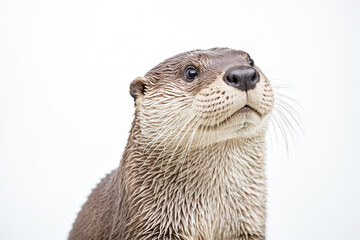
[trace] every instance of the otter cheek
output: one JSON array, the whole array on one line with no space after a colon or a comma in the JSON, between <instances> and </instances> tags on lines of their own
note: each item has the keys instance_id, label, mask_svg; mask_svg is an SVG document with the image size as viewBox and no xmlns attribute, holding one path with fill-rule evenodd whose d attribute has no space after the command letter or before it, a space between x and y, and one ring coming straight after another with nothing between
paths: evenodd
<instances>
[{"instance_id":1,"label":"otter cheek","mask_svg":"<svg viewBox=\"0 0 360 240\"><path fill-rule=\"evenodd\" d=\"M196 96L193 103L193 108L195 112L199 117L200 121L203 121L203 124L209 126L213 126L218 124L224 121L231 116L242 107L246 104L246 93L240 91L236 89L221 83L216 82L207 88L201 90Z\"/></svg>"}]
</instances>

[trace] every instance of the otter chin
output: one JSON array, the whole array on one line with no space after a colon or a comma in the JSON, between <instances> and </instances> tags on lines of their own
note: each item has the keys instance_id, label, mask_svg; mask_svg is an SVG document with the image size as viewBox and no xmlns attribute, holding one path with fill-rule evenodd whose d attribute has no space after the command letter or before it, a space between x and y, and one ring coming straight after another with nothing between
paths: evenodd
<instances>
[{"instance_id":1,"label":"otter chin","mask_svg":"<svg viewBox=\"0 0 360 240\"><path fill-rule=\"evenodd\" d=\"M134 98L135 114L127 144L118 168L103 178L91 194L79 213L69 236L69 240L92 239L173 239L196 240L245 239L260 240L265 239L266 199L265 166L265 139L269 120L274 104L274 95L269 81L247 52L226 48L213 48L206 50L195 50L179 54L164 61L154 67L143 76L135 79L130 85L130 95Z\"/></svg>"}]
</instances>

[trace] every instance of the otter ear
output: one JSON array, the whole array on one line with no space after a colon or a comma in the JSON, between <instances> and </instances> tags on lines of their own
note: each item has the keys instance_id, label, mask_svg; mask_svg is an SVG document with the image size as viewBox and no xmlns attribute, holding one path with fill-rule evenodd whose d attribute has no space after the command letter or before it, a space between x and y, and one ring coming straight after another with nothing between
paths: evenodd
<instances>
[{"instance_id":1,"label":"otter ear","mask_svg":"<svg viewBox=\"0 0 360 240\"><path fill-rule=\"evenodd\" d=\"M146 85L147 79L144 77L136 77L138 78L134 79L130 85L130 94L134 99L134 101L137 101L138 98L142 98L144 95L146 91Z\"/></svg>"}]
</instances>

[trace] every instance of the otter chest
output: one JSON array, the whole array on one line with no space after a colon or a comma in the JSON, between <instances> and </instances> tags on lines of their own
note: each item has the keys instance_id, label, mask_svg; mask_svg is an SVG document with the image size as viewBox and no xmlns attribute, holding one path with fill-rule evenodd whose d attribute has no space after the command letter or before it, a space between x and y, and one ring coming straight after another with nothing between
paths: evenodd
<instances>
[{"instance_id":1,"label":"otter chest","mask_svg":"<svg viewBox=\"0 0 360 240\"><path fill-rule=\"evenodd\" d=\"M239 156L240 152L235 151L233 152L229 151L228 154L224 154L221 158L209 160L215 165L211 165L205 170L209 173L206 181L196 180L195 175L193 180L197 181L197 187L199 191L204 193L202 201L197 205L199 209L195 209L195 213L200 213L198 217L205 239L241 239L241 236L248 235L252 235L261 232L264 227L265 185L265 181L263 173L263 168L253 159L249 157Z\"/></svg>"}]
</instances>

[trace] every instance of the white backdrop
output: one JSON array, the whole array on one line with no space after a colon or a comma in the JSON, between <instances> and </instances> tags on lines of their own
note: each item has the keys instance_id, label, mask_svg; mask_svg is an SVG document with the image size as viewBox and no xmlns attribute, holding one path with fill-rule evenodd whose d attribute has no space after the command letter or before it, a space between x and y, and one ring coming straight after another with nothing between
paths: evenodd
<instances>
[{"instance_id":1,"label":"white backdrop","mask_svg":"<svg viewBox=\"0 0 360 240\"><path fill-rule=\"evenodd\" d=\"M91 190L104 174L117 167L126 142L133 114L133 101L128 92L129 83L136 77L145 74L152 66L177 53L198 48L205 49L216 46L236 48L246 50L274 84L292 85L281 91L296 99L306 138L299 133L287 154L281 136L269 143L267 163L268 193L267 240L338 239L360 240L360 162L359 128L360 118L360 2L355 0L323 1L306 0L298 1L275 0L251 1L125 1L23 0L1 0L0 5L0 240L21 239L65 239L78 212Z\"/></svg>"}]
</instances>

